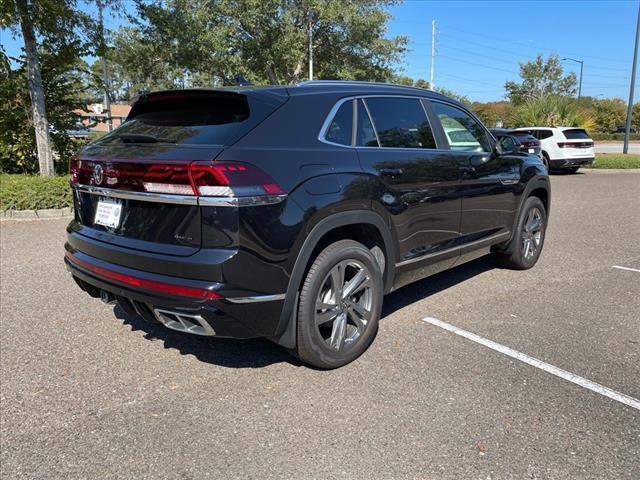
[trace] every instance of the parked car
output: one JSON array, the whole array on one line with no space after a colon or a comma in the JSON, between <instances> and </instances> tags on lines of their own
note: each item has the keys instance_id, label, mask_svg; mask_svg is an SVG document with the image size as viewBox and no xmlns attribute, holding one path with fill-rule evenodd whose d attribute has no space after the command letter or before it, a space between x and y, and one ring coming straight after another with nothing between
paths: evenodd
<instances>
[{"instance_id":1,"label":"parked car","mask_svg":"<svg viewBox=\"0 0 640 480\"><path fill-rule=\"evenodd\" d=\"M581 166L591 165L595 158L594 142L584 129L571 127L527 127L515 129L518 131L525 131L541 141L542 154L546 165L551 169L559 169L569 173L576 173Z\"/></svg>"},{"instance_id":2,"label":"parked car","mask_svg":"<svg viewBox=\"0 0 640 480\"><path fill-rule=\"evenodd\" d=\"M626 125L621 125L623 126L619 126L612 131L612 133L626 133ZM640 131L639 129L632 126L630 129L630 133L635 134L639 133Z\"/></svg>"},{"instance_id":3,"label":"parked car","mask_svg":"<svg viewBox=\"0 0 640 480\"><path fill-rule=\"evenodd\" d=\"M155 92L138 99L124 125L85 147L69 167L76 215L67 228L65 263L80 288L107 303L117 302L127 314L137 315L179 331L202 335L240 338L265 337L289 349L307 363L322 368L335 368L352 361L365 351L376 335L384 295L405 285L493 251L502 266L525 270L535 265L543 247L550 204L549 178L542 164L531 155L503 153L482 123L459 102L424 89L375 83L315 81L292 86Z\"/></svg>"},{"instance_id":4,"label":"parked car","mask_svg":"<svg viewBox=\"0 0 640 480\"><path fill-rule=\"evenodd\" d=\"M499 143L504 151L510 151L536 155L544 161L541 151L541 146L540 141L527 132L521 131L515 131L507 129L490 129L490 131Z\"/></svg>"}]
</instances>

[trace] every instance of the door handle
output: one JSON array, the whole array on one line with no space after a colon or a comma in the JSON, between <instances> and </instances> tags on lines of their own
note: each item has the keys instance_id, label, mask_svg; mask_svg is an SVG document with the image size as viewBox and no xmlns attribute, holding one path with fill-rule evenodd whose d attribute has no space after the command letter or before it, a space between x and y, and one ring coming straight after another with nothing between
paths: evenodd
<instances>
[{"instance_id":1,"label":"door handle","mask_svg":"<svg viewBox=\"0 0 640 480\"><path fill-rule=\"evenodd\" d=\"M476 172L476 168L474 166L468 165L470 166L461 166L460 169L461 174L464 175L466 174L471 175L475 173Z\"/></svg>"},{"instance_id":2,"label":"door handle","mask_svg":"<svg viewBox=\"0 0 640 480\"><path fill-rule=\"evenodd\" d=\"M399 176L403 174L403 170L400 168L381 168L380 170L380 174L384 176L388 176L393 177Z\"/></svg>"}]
</instances>

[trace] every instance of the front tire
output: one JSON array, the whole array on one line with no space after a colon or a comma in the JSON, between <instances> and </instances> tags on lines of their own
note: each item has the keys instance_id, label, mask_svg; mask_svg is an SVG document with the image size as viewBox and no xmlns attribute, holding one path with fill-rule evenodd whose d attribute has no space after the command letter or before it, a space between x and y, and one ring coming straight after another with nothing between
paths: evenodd
<instances>
[{"instance_id":1,"label":"front tire","mask_svg":"<svg viewBox=\"0 0 640 480\"><path fill-rule=\"evenodd\" d=\"M570 167L565 169L566 173L571 174L575 174L579 169L579 167Z\"/></svg>"},{"instance_id":2,"label":"front tire","mask_svg":"<svg viewBox=\"0 0 640 480\"><path fill-rule=\"evenodd\" d=\"M382 306L383 290L382 274L379 265L371 251L361 244L351 240L341 240L325 248L315 259L308 272L300 293L297 332L297 355L303 361L318 368L327 369L336 368L347 364L359 357L368 347L376 336Z\"/></svg>"},{"instance_id":3,"label":"front tire","mask_svg":"<svg viewBox=\"0 0 640 480\"><path fill-rule=\"evenodd\" d=\"M497 253L497 259L499 264L504 267L519 270L525 270L534 266L537 262L542 250L546 234L547 220L546 211L542 202L538 197L530 197L525 200L523 205L513 238L509 249L512 253Z\"/></svg>"}]
</instances>

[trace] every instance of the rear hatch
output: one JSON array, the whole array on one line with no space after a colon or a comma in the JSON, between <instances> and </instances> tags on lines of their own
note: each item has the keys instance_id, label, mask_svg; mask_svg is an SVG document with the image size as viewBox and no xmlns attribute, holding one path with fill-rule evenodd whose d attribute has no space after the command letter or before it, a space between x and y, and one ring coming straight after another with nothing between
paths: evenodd
<instances>
[{"instance_id":1,"label":"rear hatch","mask_svg":"<svg viewBox=\"0 0 640 480\"><path fill-rule=\"evenodd\" d=\"M515 136L519 142L521 146L521 151L527 153L536 154L540 153L540 141L530 134L530 133L522 131L515 131L510 133Z\"/></svg>"},{"instance_id":2,"label":"rear hatch","mask_svg":"<svg viewBox=\"0 0 640 480\"><path fill-rule=\"evenodd\" d=\"M134 104L126 122L116 130L86 147L70 166L71 182L74 187L76 221L72 228L79 234L122 247L165 254L187 256L197 252L202 246L202 214L198 199L202 195L233 195L228 180L233 174L251 172L244 166L217 166L213 161L225 147L235 143L285 102L288 96L285 88L270 88L241 90L193 90L162 92L145 95ZM224 213L225 224L207 225L208 247L233 248L234 240L230 232L237 231L237 225L230 225L238 217ZM211 245L210 237L215 239L215 245Z\"/></svg>"},{"instance_id":3,"label":"rear hatch","mask_svg":"<svg viewBox=\"0 0 640 480\"><path fill-rule=\"evenodd\" d=\"M562 130L562 133L566 139L565 141L558 142L558 147L571 156L578 157L594 157L594 143L588 134L584 129L574 128Z\"/></svg>"}]
</instances>

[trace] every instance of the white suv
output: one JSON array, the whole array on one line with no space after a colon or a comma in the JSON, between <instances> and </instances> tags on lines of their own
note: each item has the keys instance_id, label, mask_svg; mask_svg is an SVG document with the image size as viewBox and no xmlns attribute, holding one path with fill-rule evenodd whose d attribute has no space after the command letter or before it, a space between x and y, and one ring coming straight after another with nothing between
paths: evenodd
<instances>
[{"instance_id":1,"label":"white suv","mask_svg":"<svg viewBox=\"0 0 640 480\"><path fill-rule=\"evenodd\" d=\"M594 143L585 130L580 128L570 127L526 127L524 128L518 128L513 130L526 131L535 137L540 141L541 145L543 160L547 169L562 169L571 173L575 173L580 167L592 164L595 157Z\"/></svg>"}]
</instances>

